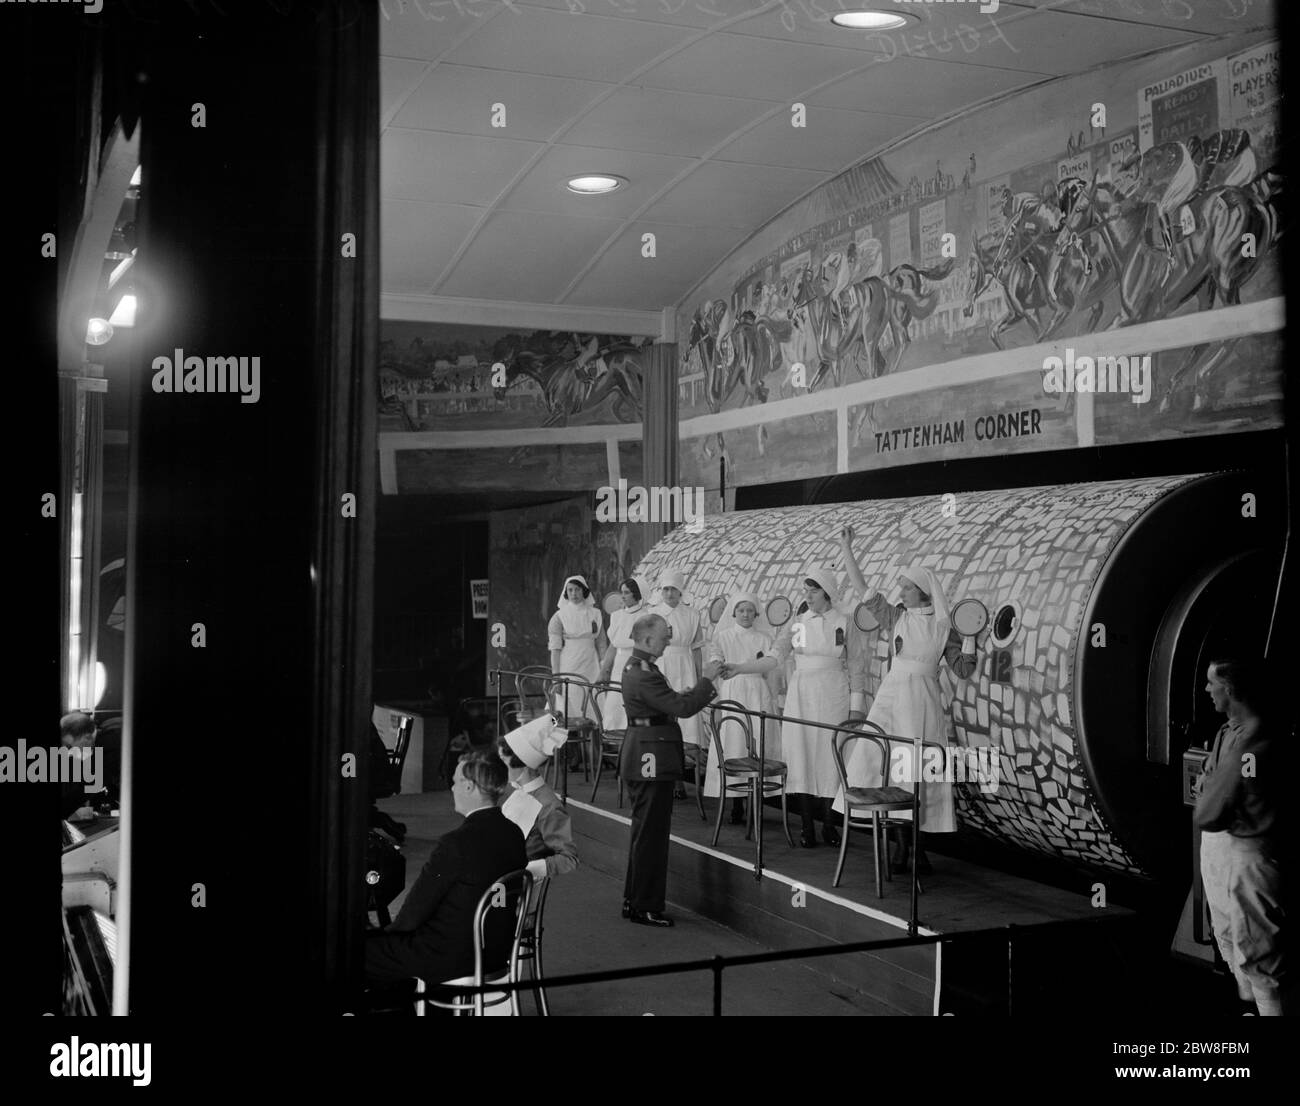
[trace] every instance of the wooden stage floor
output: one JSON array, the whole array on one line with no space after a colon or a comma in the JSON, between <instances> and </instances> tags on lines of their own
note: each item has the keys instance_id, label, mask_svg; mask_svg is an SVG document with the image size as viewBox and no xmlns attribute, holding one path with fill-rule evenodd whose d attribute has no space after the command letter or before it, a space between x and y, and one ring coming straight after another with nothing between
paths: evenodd
<instances>
[{"instance_id":1,"label":"wooden stage floor","mask_svg":"<svg viewBox=\"0 0 1300 1106\"><path fill-rule=\"evenodd\" d=\"M668 907L684 907L776 950L906 936L911 883L903 876L886 882L877 899L872 872L870 831L853 831L841 887L831 887L839 849L822 844L810 850L798 846L798 820L790 820L796 847L789 846L781 829L779 808L765 807L763 879L754 878L754 842L745 840L745 828L724 822L717 846L710 846L717 800L704 799L709 821L702 821L691 784L688 798L674 804ZM901 1014L976 1013L1008 1013L1007 944L1004 940L885 950L804 962ZM949 934L1006 926L1033 927L1046 922L1073 920L1127 921L1135 916L1121 906L1093 907L1092 884L1081 877L1077 893L943 855L928 847L934 873L923 878L918 917L922 933ZM1047 974L1058 988L1066 974L1078 974L1081 988L1089 975L1122 973L1122 962L1109 960L1106 951L1127 926L1106 924L1018 939L1016 986L1010 993L1023 1013ZM619 878L625 869L629 821L626 803L618 809L616 783L607 771L594 799L580 770L569 774L569 806L582 861Z\"/></svg>"}]
</instances>

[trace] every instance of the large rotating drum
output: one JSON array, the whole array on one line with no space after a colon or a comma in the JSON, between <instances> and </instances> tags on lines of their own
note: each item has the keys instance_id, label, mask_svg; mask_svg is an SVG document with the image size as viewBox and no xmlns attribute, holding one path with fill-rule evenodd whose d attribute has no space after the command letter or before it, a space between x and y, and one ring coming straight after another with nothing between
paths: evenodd
<instances>
[{"instance_id":1,"label":"large rotating drum","mask_svg":"<svg viewBox=\"0 0 1300 1106\"><path fill-rule=\"evenodd\" d=\"M1280 510L1241 474L1143 479L740 512L707 518L701 530L675 529L651 550L636 571L652 581L667 567L683 570L692 601L703 606L734 589L752 590L765 602L783 595L798 605L803 571L809 563L829 564L844 573L836 535L846 523L856 529L855 552L867 582L891 595L901 567L917 561L941 575L951 603L970 596L982 601L992 617L976 675L962 681L941 665L941 680L956 745L997 749L997 791L957 787L961 828L1077 865L1150 877L1175 871L1186 853L1186 814L1180 800L1180 756L1191 740L1209 741L1215 721L1203 688L1205 664L1226 651L1261 652L1280 551ZM872 631L868 692L877 688L888 660L888 644Z\"/></svg>"}]
</instances>

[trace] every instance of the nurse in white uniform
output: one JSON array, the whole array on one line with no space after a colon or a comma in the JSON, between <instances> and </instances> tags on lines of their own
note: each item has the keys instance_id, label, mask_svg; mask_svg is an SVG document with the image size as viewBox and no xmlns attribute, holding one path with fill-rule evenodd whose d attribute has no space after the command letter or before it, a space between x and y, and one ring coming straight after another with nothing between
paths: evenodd
<instances>
[{"instance_id":1,"label":"nurse in white uniform","mask_svg":"<svg viewBox=\"0 0 1300 1106\"><path fill-rule=\"evenodd\" d=\"M603 620L584 577L571 575L565 581L557 608L548 625L548 640L552 672L575 675L588 682L595 683L600 673L599 646L603 641ZM586 716L594 721L597 715L593 703L588 701L583 686L572 685L567 688L568 717ZM559 688L555 694L554 709L562 713L565 709L565 688Z\"/></svg>"},{"instance_id":2,"label":"nurse in white uniform","mask_svg":"<svg viewBox=\"0 0 1300 1106\"><path fill-rule=\"evenodd\" d=\"M642 578L634 576L623 581L620 590L624 606L611 615L608 631L608 646L602 659L599 682L605 683L610 681L614 673L621 674L626 663L630 659L634 643L631 637L631 629L636 620L649 610L649 587ZM617 688L603 695L601 707L605 730L624 731L627 727L627 719L621 693Z\"/></svg>"},{"instance_id":3,"label":"nurse in white uniform","mask_svg":"<svg viewBox=\"0 0 1300 1106\"><path fill-rule=\"evenodd\" d=\"M649 613L658 614L666 620L672 630L670 641L657 665L674 691L687 692L694 688L699 678L700 665L699 652L703 644L702 621L699 611L683 601L682 594L685 588L685 579L681 572L669 569L660 576L661 602L652 606ZM703 732L697 715L678 719L684 743L699 746L704 743ZM680 799L686 794L684 785L679 782L674 795Z\"/></svg>"},{"instance_id":4,"label":"nurse in white uniform","mask_svg":"<svg viewBox=\"0 0 1300 1106\"><path fill-rule=\"evenodd\" d=\"M898 579L902 602L895 606L874 589L867 586L852 551L853 530L847 527L840 536L849 574L889 644L891 663L876 693L868 718L888 734L915 739L947 748L950 720L944 705L938 677L939 664L945 660L959 678L968 678L976 669L975 638L964 638L953 629L943 583L931 569L914 563L903 570ZM948 833L957 830L952 783L932 781L925 773L921 830L928 833ZM846 769L850 787L880 786L882 752L873 742L855 741ZM914 772L911 749L904 753L892 751L889 784L912 789ZM894 859L893 870L900 874L909 870L911 836L905 834L902 852ZM918 871L925 872L929 866L922 849L917 856ZM836 809L842 813L842 797L837 796ZM944 768L949 762L945 751Z\"/></svg>"},{"instance_id":5,"label":"nurse in white uniform","mask_svg":"<svg viewBox=\"0 0 1300 1106\"><path fill-rule=\"evenodd\" d=\"M775 713L775 698L769 680L778 666L772 630L761 612L758 598L750 592L738 592L729 597L726 609L707 648L708 659L724 665L717 700L732 700L751 710ZM745 729L738 721L723 721L729 717L747 723L757 754L759 719L743 715L718 712L718 734L726 759L748 756ZM705 797L719 797L721 793L721 773L715 749L710 748L705 785ZM779 723L774 719L768 719L764 753L766 759L780 760ZM743 824L745 820L745 799L737 797L733 801L732 824Z\"/></svg>"},{"instance_id":6,"label":"nurse in white uniform","mask_svg":"<svg viewBox=\"0 0 1300 1106\"><path fill-rule=\"evenodd\" d=\"M802 576L808 609L785 624L774 649L782 665L792 656L794 665L783 710L784 717L834 725L863 718L866 658L865 643L852 618L836 605L842 602L841 584L833 572L825 568L810 568ZM799 803L803 819L802 846L816 846L815 824L819 816L823 823L823 837L827 844L838 845L841 838L831 819L830 801L839 791L839 780L832 749L835 731L786 720L781 727L781 748L788 767L787 793L802 797Z\"/></svg>"}]
</instances>

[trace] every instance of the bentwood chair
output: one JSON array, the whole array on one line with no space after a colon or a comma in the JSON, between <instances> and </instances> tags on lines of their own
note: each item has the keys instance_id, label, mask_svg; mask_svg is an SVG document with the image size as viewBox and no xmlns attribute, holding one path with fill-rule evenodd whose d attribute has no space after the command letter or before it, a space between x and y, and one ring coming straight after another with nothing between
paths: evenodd
<instances>
[{"instance_id":1,"label":"bentwood chair","mask_svg":"<svg viewBox=\"0 0 1300 1106\"><path fill-rule=\"evenodd\" d=\"M549 666L531 665L520 668L515 678L516 696L519 712L516 724L522 724L537 717L540 712L550 708L545 692L546 682L552 675Z\"/></svg>"},{"instance_id":2,"label":"bentwood chair","mask_svg":"<svg viewBox=\"0 0 1300 1106\"><path fill-rule=\"evenodd\" d=\"M431 998L425 979L416 978L416 1016L425 1016L425 1004L453 1011L458 1016L520 1016L518 992L490 992L478 991L471 995L456 992L456 988L511 983L519 981L519 964L533 882L531 874L524 868L501 877L483 893L477 906L473 921L475 968L473 975L433 984L436 991L445 998ZM488 921L494 910L504 910L512 927L512 940L507 965L484 965Z\"/></svg>"},{"instance_id":3,"label":"bentwood chair","mask_svg":"<svg viewBox=\"0 0 1300 1106\"><path fill-rule=\"evenodd\" d=\"M515 697L502 702L501 711L504 725L501 733L506 733L515 728L534 720L543 713L551 710L552 704L548 694L548 689L553 677L549 666L530 665L522 667L515 675ZM558 787L558 767L556 778Z\"/></svg>"},{"instance_id":4,"label":"bentwood chair","mask_svg":"<svg viewBox=\"0 0 1300 1106\"><path fill-rule=\"evenodd\" d=\"M708 752L708 744L698 745L691 742L683 742L683 755L684 767L688 766L692 769L697 807L702 821L707 821L707 815L703 802L703 786L707 768Z\"/></svg>"},{"instance_id":5,"label":"bentwood chair","mask_svg":"<svg viewBox=\"0 0 1300 1106\"><path fill-rule=\"evenodd\" d=\"M728 798L749 797L751 811L747 823L746 840L750 840L758 830L763 814L763 799L779 793L781 799L783 828L788 842L793 849L794 842L789 829L786 786L788 767L784 762L768 758L760 761L749 715L727 712L744 706L734 700L715 701L704 724L711 735L714 753L721 772L720 791L715 827L711 844L716 847L722 826L724 809ZM736 758L723 757L722 730L729 724L742 727L748 755Z\"/></svg>"},{"instance_id":6,"label":"bentwood chair","mask_svg":"<svg viewBox=\"0 0 1300 1106\"><path fill-rule=\"evenodd\" d=\"M877 725L866 720L842 723L843 729L835 734L832 748L844 798L844 813L839 856L833 886L839 886L845 862L854 815L870 815L873 838L875 885L878 898L883 898L882 871L886 880L891 880L887 849L881 850L882 839L893 827L911 832L911 821L888 817L892 813L913 810L914 796L910 790L887 784L892 749L895 744L906 748L911 756L912 742L891 738ZM871 741L881 752L880 786L849 787L844 750L850 743L858 740ZM923 787L923 783L917 780L917 788ZM923 791L919 796L923 805Z\"/></svg>"},{"instance_id":7,"label":"bentwood chair","mask_svg":"<svg viewBox=\"0 0 1300 1106\"><path fill-rule=\"evenodd\" d=\"M594 779L590 802L595 802L604 769L607 763L611 764L615 772L617 781L617 804L621 810L623 799L623 781L618 772L622 749L626 736L626 729L607 729L604 724L604 717L602 711L602 723L597 734L593 739L592 757L594 773ZM622 686L611 682L606 682L603 686L608 692Z\"/></svg>"},{"instance_id":8,"label":"bentwood chair","mask_svg":"<svg viewBox=\"0 0 1300 1106\"><path fill-rule=\"evenodd\" d=\"M591 764L601 733L601 713L596 691L582 676L570 673L557 673L547 679L545 686L548 701L561 717L561 722L569 731L580 753L585 781L591 779ZM555 785L567 804L567 780L571 745L567 745L558 755L552 758L556 779Z\"/></svg>"},{"instance_id":9,"label":"bentwood chair","mask_svg":"<svg viewBox=\"0 0 1300 1106\"><path fill-rule=\"evenodd\" d=\"M519 964L528 964L530 980L537 985L532 988L539 1016L550 1016L549 1005L544 985L542 947L544 911L551 879L548 875L534 884L522 934L519 952Z\"/></svg>"}]
</instances>

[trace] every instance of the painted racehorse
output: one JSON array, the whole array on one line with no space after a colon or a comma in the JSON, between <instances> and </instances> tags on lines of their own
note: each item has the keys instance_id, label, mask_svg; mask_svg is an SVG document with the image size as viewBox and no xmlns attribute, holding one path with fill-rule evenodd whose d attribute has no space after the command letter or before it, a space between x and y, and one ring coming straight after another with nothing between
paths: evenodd
<instances>
[{"instance_id":1,"label":"painted racehorse","mask_svg":"<svg viewBox=\"0 0 1300 1106\"><path fill-rule=\"evenodd\" d=\"M999 336L1018 322L1024 321L1033 332L1035 341L1041 341L1043 329L1039 314L1048 304L1046 282L1040 274L1046 272L1049 258L1049 245L1039 239L1031 239L1027 245L1009 249L1007 239L1001 239L998 248L981 245L972 229L971 250L968 262L968 283L963 315L970 318L974 313L976 300L994 281L1002 286L1008 309L1002 317L990 324L989 339L996 348L1003 349Z\"/></svg>"},{"instance_id":2,"label":"painted racehorse","mask_svg":"<svg viewBox=\"0 0 1300 1106\"><path fill-rule=\"evenodd\" d=\"M852 285L848 290L851 306L846 318L847 341L843 343L839 356L844 356L860 345L867 361L866 380L898 371L909 344L911 322L927 319L938 305L940 292L937 283L947 278L955 265L955 258L949 258L932 267L920 269L909 263L899 264L883 276L871 276ZM892 361L885 367L879 345L887 329L893 344Z\"/></svg>"},{"instance_id":3,"label":"painted racehorse","mask_svg":"<svg viewBox=\"0 0 1300 1106\"><path fill-rule=\"evenodd\" d=\"M1121 274L1136 242L1140 240L1145 215L1132 205L1125 205L1113 185L1096 181L1095 177L1088 187L1077 177L1063 182L1062 225L1051 251L1046 270L1046 294L1054 313L1043 328L1042 339L1050 338L1072 314L1085 310L1090 311L1086 332L1096 332L1106 308L1108 295L1118 288Z\"/></svg>"},{"instance_id":4,"label":"painted racehorse","mask_svg":"<svg viewBox=\"0 0 1300 1106\"><path fill-rule=\"evenodd\" d=\"M533 379L539 387L547 414L541 426L567 425L569 418L594 409L608 397L613 397L613 413L620 422L633 422L641 419L643 384L640 348L632 343L619 341L605 347L594 348L595 337L584 347L580 345L578 357L549 357L525 349L517 350L504 359L506 384L493 388L496 399L503 399L507 391L525 378ZM603 360L604 372L596 368Z\"/></svg>"},{"instance_id":5,"label":"painted racehorse","mask_svg":"<svg viewBox=\"0 0 1300 1106\"><path fill-rule=\"evenodd\" d=\"M1130 159L1125 168L1136 166L1136 184L1126 198L1144 213L1144 231L1130 247L1120 279L1121 322L1137 323L1170 316L1195 296L1200 311L1212 308L1217 300L1227 306L1240 304L1241 289L1255 276L1282 233L1280 202L1282 175L1270 169L1242 182L1243 171L1255 169L1253 155L1244 141L1232 131L1218 133L1205 143L1166 142ZM1163 412L1170 409L1174 393L1188 372L1193 372L1193 411L1206 403L1204 386L1210 374L1229 357L1237 339L1194 346L1170 374L1158 408ZM1187 180L1196 182L1237 181L1187 193Z\"/></svg>"}]
</instances>

